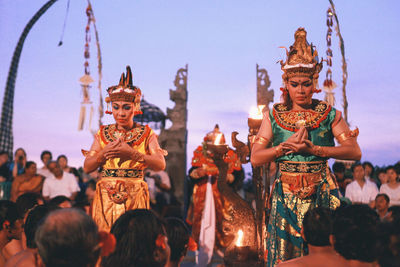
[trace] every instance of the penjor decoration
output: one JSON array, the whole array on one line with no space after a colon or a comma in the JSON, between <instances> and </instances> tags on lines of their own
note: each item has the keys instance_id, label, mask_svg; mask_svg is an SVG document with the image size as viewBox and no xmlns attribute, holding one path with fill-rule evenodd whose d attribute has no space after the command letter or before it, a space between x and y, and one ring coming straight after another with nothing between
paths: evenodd
<instances>
[{"instance_id":1,"label":"penjor decoration","mask_svg":"<svg viewBox=\"0 0 400 267\"><path fill-rule=\"evenodd\" d=\"M101 126L101 120L103 116L103 109L101 88L102 68L101 56L99 40L93 10L90 1L88 0L88 5L86 9L86 14L88 19L87 24L85 30L85 35L84 58L85 59L84 66L84 75L78 80L81 84L83 99L81 103L81 106L79 118L78 130L82 130L84 126L86 118L87 109L89 109L89 118L88 127L90 131L92 127L92 121L94 113L93 103L90 98L89 90L91 87L91 85L94 81L90 74L90 69L89 64L90 54L89 45L91 40L91 36L90 31L92 25L95 32L97 50L98 66L98 74L99 78L98 85L100 99L98 108L99 112L99 126Z\"/></svg>"}]
</instances>

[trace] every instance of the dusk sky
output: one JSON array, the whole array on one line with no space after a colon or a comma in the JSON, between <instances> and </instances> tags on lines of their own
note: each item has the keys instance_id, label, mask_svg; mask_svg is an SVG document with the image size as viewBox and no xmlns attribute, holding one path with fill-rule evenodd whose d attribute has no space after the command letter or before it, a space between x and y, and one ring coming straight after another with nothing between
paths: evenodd
<instances>
[{"instance_id":1,"label":"dusk sky","mask_svg":"<svg viewBox=\"0 0 400 267\"><path fill-rule=\"evenodd\" d=\"M239 1L234 0L200 1L119 0L115 1L92 1L103 58L103 98L108 86L116 85L126 65L132 66L134 83L140 87L147 101L158 106L164 111L175 104L169 100L169 89L174 89L173 81L177 70L188 64L189 117L188 124L188 162L192 156L192 152L201 142L204 135L217 123L230 141L230 133L235 130L239 132L238 138L244 141L247 135L247 119L250 108L256 104L256 63L268 71L275 94L275 102L280 101L281 73L278 61L284 58L285 52L279 46L289 47L294 41L293 34L298 27L304 27L308 33L307 39L315 45L321 57L325 57L326 45L326 12L330 1L267 0ZM83 74L84 31L87 21L85 10L88 2L71 0L62 47L58 47L68 0L59 0L36 23L26 39L21 58L16 83L14 114L14 148L23 147L27 151L28 159L36 161L40 167L39 153L45 149L52 151L54 158L63 153L67 155L72 166L81 166L84 159L80 152L80 148L89 149L94 137L88 130L78 131L78 119L82 95L78 80ZM371 0L359 1L335 0L336 8L345 45L348 70L347 94L349 105L349 121L351 128L358 126L360 130L359 141L363 154L362 161L369 160L375 165L390 165L400 160L400 117L398 67L400 63L400 2L396 0L386 1ZM3 96L12 55L19 37L28 21L47 0L0 0L0 95ZM341 59L337 37L333 34L333 79L339 86L336 90L336 108L342 110L341 85ZM97 85L97 65L95 39L92 33L90 69ZM98 94L95 86L91 91L94 108L98 107ZM105 115L104 124L112 123L112 117ZM325 75L325 65L319 80L321 86ZM321 100L325 95L321 93L315 96ZM94 119L93 127L98 128Z\"/></svg>"}]
</instances>

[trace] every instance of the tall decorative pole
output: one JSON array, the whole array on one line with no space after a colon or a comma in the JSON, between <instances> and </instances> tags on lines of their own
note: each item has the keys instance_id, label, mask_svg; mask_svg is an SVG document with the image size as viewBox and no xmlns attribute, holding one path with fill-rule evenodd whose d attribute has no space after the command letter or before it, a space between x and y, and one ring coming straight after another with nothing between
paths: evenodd
<instances>
[{"instance_id":1,"label":"tall decorative pole","mask_svg":"<svg viewBox=\"0 0 400 267\"><path fill-rule=\"evenodd\" d=\"M335 29L336 33L339 38L339 44L342 57L342 88L343 108L344 118L347 123L348 121L348 105L346 92L346 88L348 75L347 68L347 64L345 56L345 50L344 41L340 31L339 22L338 18L333 1L334 0L329 0L336 25Z\"/></svg>"},{"instance_id":2,"label":"tall decorative pole","mask_svg":"<svg viewBox=\"0 0 400 267\"><path fill-rule=\"evenodd\" d=\"M41 8L31 19L25 27L19 39L16 47L14 51L8 75L4 96L3 101L1 119L0 126L0 150L8 152L9 156L12 157L13 151L13 133L12 129L13 111L15 85L20 57L25 40L30 31L34 25L40 18L57 0L51 0L41 7Z\"/></svg>"},{"instance_id":3,"label":"tall decorative pole","mask_svg":"<svg viewBox=\"0 0 400 267\"><path fill-rule=\"evenodd\" d=\"M188 64L184 68L180 68L177 72L174 82L176 89L174 90L170 89L170 99L176 103L173 109L167 108L167 118L171 120L172 126L168 129L162 129L159 138L160 146L168 151L168 155L166 157L166 170L172 180L172 184L175 195L178 199L183 200L184 184L186 173L186 158L187 136L187 108L188 90L187 92Z\"/></svg>"},{"instance_id":4,"label":"tall decorative pole","mask_svg":"<svg viewBox=\"0 0 400 267\"><path fill-rule=\"evenodd\" d=\"M81 84L83 96L83 99L81 103L80 115L79 116L78 130L82 130L85 122L86 112L86 107L90 107L89 120L89 130L93 130L91 128L92 120L94 113L93 103L90 99L89 88L91 87L90 84L94 81L90 74L89 61L90 57L90 53L89 46L91 39L90 31L92 24L95 32L97 52L98 66L98 79L99 101L99 105L98 109L99 113L99 119L98 123L100 128L102 123L101 120L103 116L103 102L101 89L102 69L101 53L98 34L95 22L95 18L90 0L88 0L88 5L86 9L86 14L88 19L87 24L85 30L85 37L84 56L85 60L84 65L84 74L79 80ZM95 130L92 131L95 132Z\"/></svg>"}]
</instances>

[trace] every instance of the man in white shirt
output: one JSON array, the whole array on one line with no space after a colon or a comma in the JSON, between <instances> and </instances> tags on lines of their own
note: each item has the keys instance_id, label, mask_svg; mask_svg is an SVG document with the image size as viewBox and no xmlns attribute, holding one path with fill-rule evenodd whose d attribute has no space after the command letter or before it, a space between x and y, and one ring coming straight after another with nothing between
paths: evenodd
<instances>
[{"instance_id":1,"label":"man in white shirt","mask_svg":"<svg viewBox=\"0 0 400 267\"><path fill-rule=\"evenodd\" d=\"M52 154L50 151L46 150L43 150L41 154L41 159L43 163L44 164L42 168L37 169L37 174L41 175L45 178L52 176L52 174L48 167L49 162L52 160Z\"/></svg>"},{"instance_id":2,"label":"man in white shirt","mask_svg":"<svg viewBox=\"0 0 400 267\"><path fill-rule=\"evenodd\" d=\"M359 163L355 163L352 167L353 177L354 181L347 185L345 193L345 197L350 199L354 203L359 203L368 204L374 208L375 198L378 193L378 189L375 183L370 181L369 179L365 179L365 172L363 166Z\"/></svg>"},{"instance_id":3,"label":"man in white shirt","mask_svg":"<svg viewBox=\"0 0 400 267\"><path fill-rule=\"evenodd\" d=\"M54 174L45 179L42 192L43 197L47 200L51 199L57 196L65 196L73 200L74 200L77 194L80 189L78 184L74 175L63 171L57 162L53 161L48 164L49 170Z\"/></svg>"}]
</instances>

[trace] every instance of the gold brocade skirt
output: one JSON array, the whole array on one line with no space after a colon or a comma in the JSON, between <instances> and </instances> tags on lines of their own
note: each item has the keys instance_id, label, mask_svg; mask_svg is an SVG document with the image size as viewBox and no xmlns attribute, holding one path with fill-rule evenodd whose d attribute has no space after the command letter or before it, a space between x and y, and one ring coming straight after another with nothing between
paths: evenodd
<instances>
[{"instance_id":1,"label":"gold brocade skirt","mask_svg":"<svg viewBox=\"0 0 400 267\"><path fill-rule=\"evenodd\" d=\"M140 178L135 178L107 177L102 179L97 183L96 192L93 202L92 209L92 218L98 226L100 230L109 232L114 222L124 213L129 210L138 209L150 209L149 199L149 195L147 183Z\"/></svg>"},{"instance_id":2,"label":"gold brocade skirt","mask_svg":"<svg viewBox=\"0 0 400 267\"><path fill-rule=\"evenodd\" d=\"M324 207L332 209L336 209L340 204L336 182L330 173L326 162L292 162L287 161L279 163L279 172L278 179L275 181L271 196L271 206L268 227L267 248L267 267L275 266L283 261L302 256L307 252L307 248L301 235L301 229L303 225L304 216L308 210L318 207Z\"/></svg>"}]
</instances>

